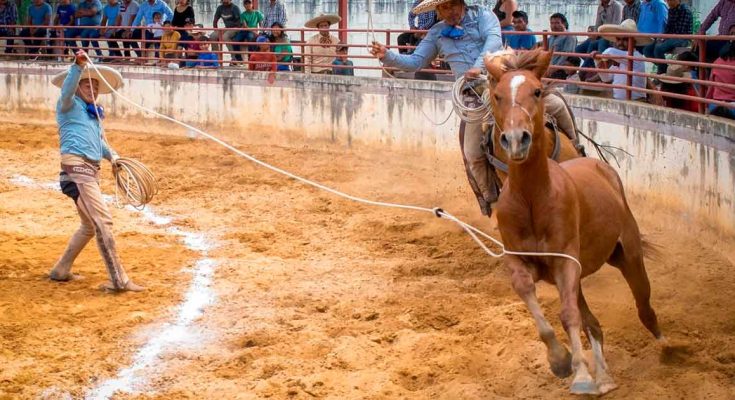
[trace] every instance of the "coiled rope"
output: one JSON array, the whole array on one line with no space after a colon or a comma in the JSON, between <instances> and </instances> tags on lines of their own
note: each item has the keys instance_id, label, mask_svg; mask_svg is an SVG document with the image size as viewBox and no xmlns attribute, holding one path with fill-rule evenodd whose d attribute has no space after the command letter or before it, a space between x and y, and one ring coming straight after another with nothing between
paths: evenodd
<instances>
[{"instance_id":1,"label":"coiled rope","mask_svg":"<svg viewBox=\"0 0 735 400\"><path fill-rule=\"evenodd\" d=\"M137 160L132 158L120 157L113 161L113 173L115 181L115 198L117 207L122 207L121 196L125 203L126 203L139 210L149 203L158 192L158 186L154 175L144 164Z\"/></svg>"},{"instance_id":2,"label":"coiled rope","mask_svg":"<svg viewBox=\"0 0 735 400\"><path fill-rule=\"evenodd\" d=\"M202 130L134 102L120 93L106 80L102 74L98 74L100 79L107 85L114 94L124 101L143 111L179 125L198 133L238 155L258 165L313 187L353 201L369 205L432 213L437 217L449 220L457 224L489 255L495 258L499 258L506 255L552 257L561 257L572 261L578 266L581 275L582 265L575 257L567 254L551 252L519 252L505 249L503 243L475 227L467 223L438 207L431 208L370 200L349 194L329 187L317 182L304 178L260 160L238 149L226 142ZM486 246L480 237L488 240L502 250L496 253ZM97 67L85 52L89 64L97 70Z\"/></svg>"}]
</instances>

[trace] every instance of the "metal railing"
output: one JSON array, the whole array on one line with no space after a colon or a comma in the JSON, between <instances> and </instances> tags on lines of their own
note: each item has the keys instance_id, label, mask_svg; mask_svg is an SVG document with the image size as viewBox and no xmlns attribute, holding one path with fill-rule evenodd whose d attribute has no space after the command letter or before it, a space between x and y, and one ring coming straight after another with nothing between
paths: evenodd
<instances>
[{"instance_id":1,"label":"metal railing","mask_svg":"<svg viewBox=\"0 0 735 400\"><path fill-rule=\"evenodd\" d=\"M204 53L216 54L218 68L266 66L272 70L284 69L299 71L316 69L329 72L336 68L357 71L381 71L396 74L398 70L381 66L366 50L373 37L382 37L389 50L401 50L412 51L415 47L409 45L401 46L393 43L399 34L423 34L427 31L347 29L332 29L329 34L366 34L364 43L307 43L307 36L318 35L319 29L281 29L293 41L285 42L268 42L269 47L290 44L292 51L288 53L274 53L270 51L258 51L255 39L259 34L270 33L271 29L261 28L189 28L188 33L191 39L179 40L174 49L164 49L165 58L160 55L161 39L145 33L152 30L184 32L185 28L169 27L153 28L142 26L60 26L0 25L0 48L6 40L6 57L20 59L32 58L37 61L57 61L70 58L68 51L83 47L109 63L137 62L143 64L165 64L176 63L184 67L200 62L198 55ZM561 70L590 73L621 74L628 76L625 85L600 82L573 81L545 78L549 82L561 85L574 85L578 87L604 90L621 89L626 90L626 98L630 100L634 92L699 103L699 112L704 113L707 103L733 109L735 104L706 98L703 93L693 96L633 85L633 78L658 79L661 75L634 71L634 62L640 62L683 66L698 69L698 79L668 76L667 80L693 85L698 88L720 87L735 90L735 83L716 83L707 79L708 73L715 65L706 62L706 42L711 40L728 41L735 38L728 36L642 34L619 34L615 36L627 38L627 56L604 55L604 59L625 60L626 69L614 71L595 67L552 65L550 71ZM697 44L697 62L634 56L636 37L659 39L684 39ZM327 48L346 47L357 52L348 58L356 61L356 65L339 65L314 63L311 50L318 47ZM542 38L538 45L548 49L550 36L601 37L598 32L526 32L504 31L502 35L534 35ZM291 61L251 61L251 55L273 54L281 57L290 55ZM452 75L448 68L428 68L420 71L437 76ZM250 40L224 40L225 35L231 36L240 32L249 32ZM104 35L104 30L129 31L133 37L124 37L119 33L109 38ZM584 58L591 58L588 53L554 52L555 55ZM194 39L191 33L199 31L207 38L206 42ZM716 68L735 71L735 66L717 64ZM35 37L29 29L45 29L45 33ZM212 45L208 51L198 47ZM82 32L86 33L85 37L79 37Z\"/></svg>"}]
</instances>

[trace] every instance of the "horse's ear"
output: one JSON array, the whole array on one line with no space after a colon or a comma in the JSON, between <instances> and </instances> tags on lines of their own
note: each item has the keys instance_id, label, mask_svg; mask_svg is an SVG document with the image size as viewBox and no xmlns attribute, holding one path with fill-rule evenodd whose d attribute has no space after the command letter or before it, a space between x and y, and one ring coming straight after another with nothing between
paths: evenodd
<instances>
[{"instance_id":1,"label":"horse's ear","mask_svg":"<svg viewBox=\"0 0 735 400\"><path fill-rule=\"evenodd\" d=\"M484 57L484 62L489 75L497 82L499 82L501 77L505 73L505 69L502 64L501 59L490 54L489 54Z\"/></svg>"},{"instance_id":2,"label":"horse's ear","mask_svg":"<svg viewBox=\"0 0 735 400\"><path fill-rule=\"evenodd\" d=\"M540 80L545 75L547 71L551 61L553 55L553 51L539 50L534 67L533 66L532 71L536 76Z\"/></svg>"}]
</instances>

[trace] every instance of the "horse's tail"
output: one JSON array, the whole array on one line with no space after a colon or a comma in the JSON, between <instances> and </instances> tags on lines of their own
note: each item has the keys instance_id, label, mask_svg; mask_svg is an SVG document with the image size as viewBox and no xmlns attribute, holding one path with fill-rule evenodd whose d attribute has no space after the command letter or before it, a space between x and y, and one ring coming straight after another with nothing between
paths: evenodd
<instances>
[{"instance_id":1,"label":"horse's tail","mask_svg":"<svg viewBox=\"0 0 735 400\"><path fill-rule=\"evenodd\" d=\"M654 261L662 261L664 257L663 251L661 246L647 239L645 235L641 235L641 244L644 257Z\"/></svg>"}]
</instances>

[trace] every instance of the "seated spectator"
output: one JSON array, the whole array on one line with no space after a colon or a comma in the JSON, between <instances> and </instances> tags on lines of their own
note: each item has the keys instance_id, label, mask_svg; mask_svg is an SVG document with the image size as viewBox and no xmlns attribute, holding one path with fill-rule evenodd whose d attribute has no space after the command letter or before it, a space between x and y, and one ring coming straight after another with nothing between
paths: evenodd
<instances>
[{"instance_id":1,"label":"seated spectator","mask_svg":"<svg viewBox=\"0 0 735 400\"><path fill-rule=\"evenodd\" d=\"M137 41L142 39L142 31L138 29L123 28L117 30L114 35L114 38L123 40L123 47L131 51L124 50L122 54L132 62L133 51L136 52L135 56L140 56L139 51L139 45ZM139 8L138 2L134 0L122 0L119 13L116 19L115 26L133 26L134 19L136 18Z\"/></svg>"},{"instance_id":2,"label":"seated spectator","mask_svg":"<svg viewBox=\"0 0 735 400\"><path fill-rule=\"evenodd\" d=\"M231 0L221 0L222 4L217 7L214 15L213 26L215 30L210 36L210 40L216 40L219 42L233 42L236 35L241 31L237 30L217 30L219 19L223 21L225 28L238 28L242 26L241 16L241 12L238 6L234 5ZM227 43L226 46L230 52L231 58L237 61L242 61L242 57L240 53L240 47L236 45ZM214 43L213 47L216 51L220 51L223 47L218 43ZM224 53L220 56L224 59Z\"/></svg>"},{"instance_id":3,"label":"seated spectator","mask_svg":"<svg viewBox=\"0 0 735 400\"><path fill-rule=\"evenodd\" d=\"M135 27L143 25L144 20L146 25L154 23L154 14L157 13L161 15L159 25L162 25L162 21L171 21L173 17L173 12L166 2L162 0L141 0L137 13L131 25ZM142 43L144 49L148 49L148 41L152 41L157 46L159 42L144 26L141 30L141 37L146 41ZM146 61L140 60L144 63Z\"/></svg>"},{"instance_id":4,"label":"seated spectator","mask_svg":"<svg viewBox=\"0 0 735 400\"><path fill-rule=\"evenodd\" d=\"M735 71L726 69L718 68L717 65L728 66L732 67L735 66L735 44L730 40L721 51L721 56L715 60L710 77L710 81L714 83L722 83L731 85L735 84ZM735 90L719 85L708 86L707 92L705 98L730 103L735 105ZM724 107L711 104L707 107L711 114L721 116L735 120L735 109Z\"/></svg>"},{"instance_id":5,"label":"seated spectator","mask_svg":"<svg viewBox=\"0 0 735 400\"><path fill-rule=\"evenodd\" d=\"M624 0L625 4L623 8L623 13L622 20L630 19L635 21L639 21L638 20L640 14L641 0Z\"/></svg>"},{"instance_id":6,"label":"seated spectator","mask_svg":"<svg viewBox=\"0 0 735 400\"><path fill-rule=\"evenodd\" d=\"M0 25L3 25L7 27L0 27L0 37L6 37L6 43L4 53L8 54L13 53L14 40L11 38L15 36L15 28L12 27L18 23L18 12L14 0L0 0Z\"/></svg>"},{"instance_id":7,"label":"seated spectator","mask_svg":"<svg viewBox=\"0 0 735 400\"><path fill-rule=\"evenodd\" d=\"M273 50L278 62L277 71L291 71L291 66L293 50L288 35L283 30L283 26L281 26L279 22L275 22L271 27L271 35L270 39L273 44L274 42Z\"/></svg>"},{"instance_id":8,"label":"seated spectator","mask_svg":"<svg viewBox=\"0 0 735 400\"><path fill-rule=\"evenodd\" d=\"M588 32L596 32L603 24L620 24L623 20L623 5L615 0L600 0L596 13L596 18L595 25L588 28ZM603 52L610 46L610 42L601 37L592 36L588 36L583 42L576 46L575 52L580 53L591 53L592 51ZM590 68L594 66L594 61L588 57L584 57L582 67L585 68ZM595 74L581 73L583 78L591 77Z\"/></svg>"},{"instance_id":9,"label":"seated spectator","mask_svg":"<svg viewBox=\"0 0 735 400\"><path fill-rule=\"evenodd\" d=\"M668 18L668 9L663 0L641 0L641 5L638 20L636 20L637 28L640 33L647 33L658 34L663 33L666 27L666 22ZM643 52L643 46L637 46L638 51Z\"/></svg>"},{"instance_id":10,"label":"seated spectator","mask_svg":"<svg viewBox=\"0 0 735 400\"><path fill-rule=\"evenodd\" d=\"M701 35L706 35L711 26L719 19L718 35L732 35L731 27L735 26L735 1L729 0L719 0L702 23L698 32ZM720 52L724 46L728 43L727 39L723 40L706 40L706 62L710 63L720 56Z\"/></svg>"},{"instance_id":11,"label":"seated spectator","mask_svg":"<svg viewBox=\"0 0 735 400\"><path fill-rule=\"evenodd\" d=\"M119 49L120 47L117 41L113 40L117 31L116 26L121 7L121 3L116 0L108 0L108 3L102 8L102 18L101 25L107 28L101 28L99 32L101 37L105 38L109 47L108 52L109 56L114 57L105 61L112 61L119 62L122 55Z\"/></svg>"},{"instance_id":12,"label":"seated spectator","mask_svg":"<svg viewBox=\"0 0 735 400\"><path fill-rule=\"evenodd\" d=\"M184 31L179 42L180 46L184 52L183 57L188 60L196 60L201 49L200 44L201 40L204 36L203 32L201 31L202 25L194 25L192 21L187 21L185 24ZM183 61L179 63L182 67L186 66L186 62Z\"/></svg>"},{"instance_id":13,"label":"seated spectator","mask_svg":"<svg viewBox=\"0 0 735 400\"><path fill-rule=\"evenodd\" d=\"M254 9L252 2L252 0L244 0L243 3L245 10L239 15L242 22L242 27L254 29L256 30L243 30L238 32L234 38L235 41L240 42L254 42L257 35L257 28L261 28L264 20L263 14L259 11ZM247 45L248 50L253 51L257 48L252 45ZM272 32L268 32L268 36L272 36ZM283 29L283 25L279 25L281 30ZM239 46L241 51L243 46ZM241 53L241 58L243 58Z\"/></svg>"},{"instance_id":14,"label":"seated spectator","mask_svg":"<svg viewBox=\"0 0 735 400\"><path fill-rule=\"evenodd\" d=\"M554 52L574 52L577 43L575 36L565 35L550 35L548 41L548 48ZM566 32L569 26L565 15L561 13L555 13L550 16L550 28L552 32ZM561 65L568 61L567 60L568 56L555 55L552 56L551 65Z\"/></svg>"},{"instance_id":15,"label":"seated spectator","mask_svg":"<svg viewBox=\"0 0 735 400\"><path fill-rule=\"evenodd\" d=\"M687 5L681 3L681 0L667 0L668 6L668 18L665 28L664 33L669 34L688 35L692 33L693 27L693 14ZM667 39L657 38L654 42L643 48L643 53L646 57L664 59L666 54L678 47L688 47L691 41L684 39ZM666 73L667 63L656 64L658 73L661 74Z\"/></svg>"},{"instance_id":16,"label":"seated spectator","mask_svg":"<svg viewBox=\"0 0 735 400\"><path fill-rule=\"evenodd\" d=\"M558 66L569 67L573 67L576 69L559 69L549 70L549 78L554 79L565 80L579 72L576 68L580 68L581 59L578 57L569 56Z\"/></svg>"},{"instance_id":17,"label":"seated spectator","mask_svg":"<svg viewBox=\"0 0 735 400\"><path fill-rule=\"evenodd\" d=\"M164 29L164 32L161 38L159 55L160 59L159 63L162 65L167 65L166 60L179 58L179 51L178 53L179 41L182 35L177 30L169 29ZM170 28L173 26L169 20L163 23L163 28Z\"/></svg>"},{"instance_id":18,"label":"seated spectator","mask_svg":"<svg viewBox=\"0 0 735 400\"><path fill-rule=\"evenodd\" d=\"M162 14L158 12L154 12L152 22L148 24L145 32L146 42L144 46L144 50L147 50L151 48L159 49L161 39L163 35L162 22ZM152 57L149 52L146 56L148 58L158 58L157 52L154 50ZM146 62L149 64L155 64L155 61L149 60Z\"/></svg>"},{"instance_id":19,"label":"seated spectator","mask_svg":"<svg viewBox=\"0 0 735 400\"><path fill-rule=\"evenodd\" d=\"M189 5L189 0L178 0L175 7L173 11L173 17L171 21L171 26L179 28L184 28L187 20L190 20L193 24L195 21L195 14L193 9L191 5ZM176 30L181 34L182 34L183 29Z\"/></svg>"},{"instance_id":20,"label":"seated spectator","mask_svg":"<svg viewBox=\"0 0 735 400\"><path fill-rule=\"evenodd\" d=\"M319 32L307 40L305 50L305 73L328 74L332 73L331 65L336 55L336 50L335 45L339 44L339 39L331 34L329 30L331 25L339 22L341 17L331 14L323 14L304 23L307 28L318 28Z\"/></svg>"},{"instance_id":21,"label":"seated spectator","mask_svg":"<svg viewBox=\"0 0 735 400\"><path fill-rule=\"evenodd\" d=\"M336 52L337 58L332 62L333 68L333 74L335 75L354 76L354 68L347 68L344 66L353 67L353 62L348 59L348 47L344 45L336 48Z\"/></svg>"},{"instance_id":22,"label":"seated spectator","mask_svg":"<svg viewBox=\"0 0 735 400\"><path fill-rule=\"evenodd\" d=\"M187 61L186 66L190 68L218 68L220 65L216 54L210 51L210 47L206 36L200 33L200 36L198 41L201 52L198 53L197 57L197 61Z\"/></svg>"},{"instance_id":23,"label":"seated spectator","mask_svg":"<svg viewBox=\"0 0 735 400\"><path fill-rule=\"evenodd\" d=\"M258 53L249 55L249 70L254 71L268 71L275 72L277 69L277 60L275 55L271 51L270 41L268 37L262 35L256 38L256 42L259 43L258 48Z\"/></svg>"},{"instance_id":24,"label":"seated spectator","mask_svg":"<svg viewBox=\"0 0 735 400\"><path fill-rule=\"evenodd\" d=\"M516 50L522 50L520 49L530 50L536 46L536 37L532 35L522 35L504 34L506 45ZM528 15L523 11L515 11L512 16L513 30L517 32L531 32L532 30L528 28Z\"/></svg>"},{"instance_id":25,"label":"seated spectator","mask_svg":"<svg viewBox=\"0 0 735 400\"><path fill-rule=\"evenodd\" d=\"M618 25L602 25L598 30L604 37L613 42L613 46L605 50L600 56L600 58L595 60L597 68L610 70L610 73L598 73L602 82L610 83L611 82L615 85L627 86L627 75L624 73L615 73L619 71L627 71L629 60L617 58L608 58L604 56L628 56L628 38L621 36L615 36L615 33L638 33L635 21L627 20ZM643 89L647 88L647 79L642 76L633 76L632 81L632 86ZM620 100L626 100L626 89L617 88L613 88L613 98ZM645 63L642 61L633 61L633 72L645 73ZM631 96L631 100L646 99L646 94L638 91L633 90ZM636 37L636 44L641 46L645 43L650 43L651 38ZM633 54L636 57L643 57L636 49ZM593 52L591 55L596 58L599 53Z\"/></svg>"},{"instance_id":26,"label":"seated spectator","mask_svg":"<svg viewBox=\"0 0 735 400\"><path fill-rule=\"evenodd\" d=\"M432 11L416 14L412 11L424 0L415 0L408 14L408 25L410 30L428 30L438 21L436 11ZM402 32L397 38L397 42L398 46L417 46L425 36L425 33L411 32ZM414 49L399 48L399 53L404 54L412 54Z\"/></svg>"},{"instance_id":27,"label":"seated spectator","mask_svg":"<svg viewBox=\"0 0 735 400\"><path fill-rule=\"evenodd\" d=\"M69 27L52 30L49 36L58 40L52 41L53 45L62 47L63 48L54 49L54 53L58 55L63 55L66 49L64 47L74 50L75 45L69 45L69 41L62 40L67 37L74 37L78 36L77 30L73 27L75 23L75 19L76 7L71 4L71 0L61 0L56 10L54 17L53 25L56 26Z\"/></svg>"},{"instance_id":28,"label":"seated spectator","mask_svg":"<svg viewBox=\"0 0 735 400\"><path fill-rule=\"evenodd\" d=\"M82 46L88 54L91 54L90 41L92 47L96 48L95 52L98 57L102 55L99 49L99 43L97 39L100 37L99 30L91 26L100 26L102 15L102 3L98 0L84 0L79 3L76 12L76 16L78 19L78 25L81 27L80 36L82 40Z\"/></svg>"},{"instance_id":29,"label":"seated spectator","mask_svg":"<svg viewBox=\"0 0 735 400\"><path fill-rule=\"evenodd\" d=\"M52 12L52 9L50 5L42 0L33 0L33 2L28 8L28 15L26 23L28 25L37 26L50 25ZM32 27L28 28L23 28L20 33L20 37L31 37L37 39L22 39L28 48L28 54L39 54L41 44L48 33L47 28L39 28ZM36 55L33 59L38 59Z\"/></svg>"},{"instance_id":30,"label":"seated spectator","mask_svg":"<svg viewBox=\"0 0 735 400\"><path fill-rule=\"evenodd\" d=\"M663 92L699 97L694 87L691 83L682 82L670 78L690 78L689 67L682 65L675 64L670 66L664 74L662 74L657 78L661 83L659 90ZM694 112L698 112L698 103L694 101L664 96L663 100L666 107L674 108Z\"/></svg>"}]
</instances>

